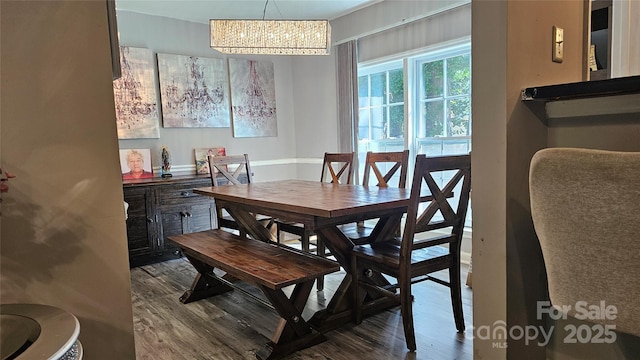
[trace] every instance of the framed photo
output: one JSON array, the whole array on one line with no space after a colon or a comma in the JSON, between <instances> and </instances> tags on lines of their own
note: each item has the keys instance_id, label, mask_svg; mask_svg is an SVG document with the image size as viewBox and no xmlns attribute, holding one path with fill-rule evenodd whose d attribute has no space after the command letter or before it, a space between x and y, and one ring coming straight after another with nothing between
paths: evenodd
<instances>
[{"instance_id":1,"label":"framed photo","mask_svg":"<svg viewBox=\"0 0 640 360\"><path fill-rule=\"evenodd\" d=\"M194 149L196 166L196 174L210 174L210 172L208 160L208 156L226 156L226 149L223 147L214 147L210 148L204 148ZM214 173L219 171L214 169Z\"/></svg>"},{"instance_id":2,"label":"framed photo","mask_svg":"<svg viewBox=\"0 0 640 360\"><path fill-rule=\"evenodd\" d=\"M152 178L153 174L150 149L124 149L120 151L120 160L122 176L122 180L127 180L147 178Z\"/></svg>"}]
</instances>

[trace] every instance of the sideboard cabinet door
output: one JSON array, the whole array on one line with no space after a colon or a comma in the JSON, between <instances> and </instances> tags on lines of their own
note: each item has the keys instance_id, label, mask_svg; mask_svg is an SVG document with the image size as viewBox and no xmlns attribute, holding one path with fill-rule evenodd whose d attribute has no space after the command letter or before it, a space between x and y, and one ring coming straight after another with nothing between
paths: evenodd
<instances>
[{"instance_id":1,"label":"sideboard cabinet door","mask_svg":"<svg viewBox=\"0 0 640 360\"><path fill-rule=\"evenodd\" d=\"M130 261L137 257L149 255L155 253L158 248L158 221L155 209L155 193L152 188L146 187L133 187L124 189L124 201L128 203L126 226Z\"/></svg>"}]
</instances>

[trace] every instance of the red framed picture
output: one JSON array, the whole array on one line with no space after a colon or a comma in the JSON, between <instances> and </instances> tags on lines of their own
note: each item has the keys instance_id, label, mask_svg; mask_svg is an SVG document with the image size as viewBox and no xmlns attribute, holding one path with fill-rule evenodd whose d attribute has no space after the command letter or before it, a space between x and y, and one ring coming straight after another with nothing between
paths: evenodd
<instances>
[{"instance_id":1,"label":"red framed picture","mask_svg":"<svg viewBox=\"0 0 640 360\"><path fill-rule=\"evenodd\" d=\"M147 178L153 178L153 173L151 161L151 154L150 149L125 149L120 151L120 160L123 180L127 180Z\"/></svg>"}]
</instances>

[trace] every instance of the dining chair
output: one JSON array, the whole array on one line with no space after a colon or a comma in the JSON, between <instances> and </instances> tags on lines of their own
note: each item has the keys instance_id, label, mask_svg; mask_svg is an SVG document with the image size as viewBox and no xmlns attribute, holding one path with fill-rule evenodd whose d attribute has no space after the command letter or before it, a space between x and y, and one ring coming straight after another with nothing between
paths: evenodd
<instances>
[{"instance_id":1,"label":"dining chair","mask_svg":"<svg viewBox=\"0 0 640 360\"><path fill-rule=\"evenodd\" d=\"M413 321L411 285L428 279L449 287L450 291L454 318L457 330L461 333L465 328L461 296L460 251L471 185L471 155L462 155L431 157L417 155L403 236L354 246L351 259L353 282L352 291L354 306L354 321L358 324L362 322L362 303L366 295L365 289L399 300L407 347L411 351L416 351L416 343ZM384 286L379 285L384 273L398 282ZM432 273L448 269L449 280L437 277ZM436 179L444 173L447 178L453 173L447 183L441 187ZM425 183L433 199L428 201L423 188ZM455 189L456 197L447 196Z\"/></svg>"},{"instance_id":2,"label":"dining chair","mask_svg":"<svg viewBox=\"0 0 640 360\"><path fill-rule=\"evenodd\" d=\"M409 150L393 152L374 152L370 151L366 154L362 186L370 186L389 187L392 179L396 175L398 180L397 187L401 188L405 188L409 162ZM355 243L358 244L366 242L373 229L372 225L367 225L363 220L362 222L347 224L340 226L341 231ZM400 228L398 228L398 237L400 234ZM388 169L385 173L383 169ZM371 174L375 175L372 178Z\"/></svg>"},{"instance_id":3,"label":"dining chair","mask_svg":"<svg viewBox=\"0 0 640 360\"><path fill-rule=\"evenodd\" d=\"M253 176L248 155L247 153L242 155L212 156L208 156L211 180L214 187L219 186L237 185L242 184L245 178L247 183L253 183ZM216 205L217 219L219 228L226 228L238 231L241 236L246 236L246 233L226 211ZM272 217L259 214L255 217L268 228L271 228L274 222ZM222 174L222 179L217 176Z\"/></svg>"},{"instance_id":4,"label":"dining chair","mask_svg":"<svg viewBox=\"0 0 640 360\"><path fill-rule=\"evenodd\" d=\"M640 152L627 152L572 148L546 148L535 153L530 163L529 180L531 214L535 231L539 241L546 271L550 302L558 309L569 309L564 315L585 320L585 315L577 312L579 302L583 302L583 307L599 306L603 301L606 307L615 306L616 316L589 316L587 325L589 329L597 329L593 326L613 326L616 331L640 337L640 307L637 302L640 297L640 268L637 264L640 251L640 191Z\"/></svg>"},{"instance_id":5,"label":"dining chair","mask_svg":"<svg viewBox=\"0 0 640 360\"><path fill-rule=\"evenodd\" d=\"M331 183L342 183L351 184L354 172L353 164L355 152L337 153L332 153L326 152L324 155L320 181ZM311 247L311 239L315 234L315 253L321 256L326 256L326 248L324 244L312 230L300 223L275 220L278 244L281 242L281 232L292 234L298 236L303 251L312 252ZM323 291L324 278L319 278L317 282L317 291Z\"/></svg>"}]
</instances>

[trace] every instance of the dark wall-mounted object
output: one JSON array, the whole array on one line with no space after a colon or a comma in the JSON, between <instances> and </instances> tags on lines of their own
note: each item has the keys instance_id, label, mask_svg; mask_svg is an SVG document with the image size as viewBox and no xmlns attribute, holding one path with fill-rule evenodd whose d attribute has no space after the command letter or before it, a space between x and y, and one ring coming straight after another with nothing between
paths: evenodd
<instances>
[{"instance_id":1,"label":"dark wall-mounted object","mask_svg":"<svg viewBox=\"0 0 640 360\"><path fill-rule=\"evenodd\" d=\"M116 7L115 0L106 0L108 25L110 42L111 53L112 69L112 79L115 80L120 78L122 74L121 71L120 57L119 42L119 38L117 26L117 22Z\"/></svg>"},{"instance_id":2,"label":"dark wall-mounted object","mask_svg":"<svg viewBox=\"0 0 640 360\"><path fill-rule=\"evenodd\" d=\"M598 81L584 82L578 82L543 86L529 87L522 90L522 100L536 100L540 101L563 100L592 97L608 96L629 94L640 93L640 76L629 76Z\"/></svg>"},{"instance_id":3,"label":"dark wall-mounted object","mask_svg":"<svg viewBox=\"0 0 640 360\"><path fill-rule=\"evenodd\" d=\"M542 120L558 118L582 117L617 114L619 119L624 118L624 114L640 114L640 75L608 79L530 87L521 90L521 100Z\"/></svg>"}]
</instances>

